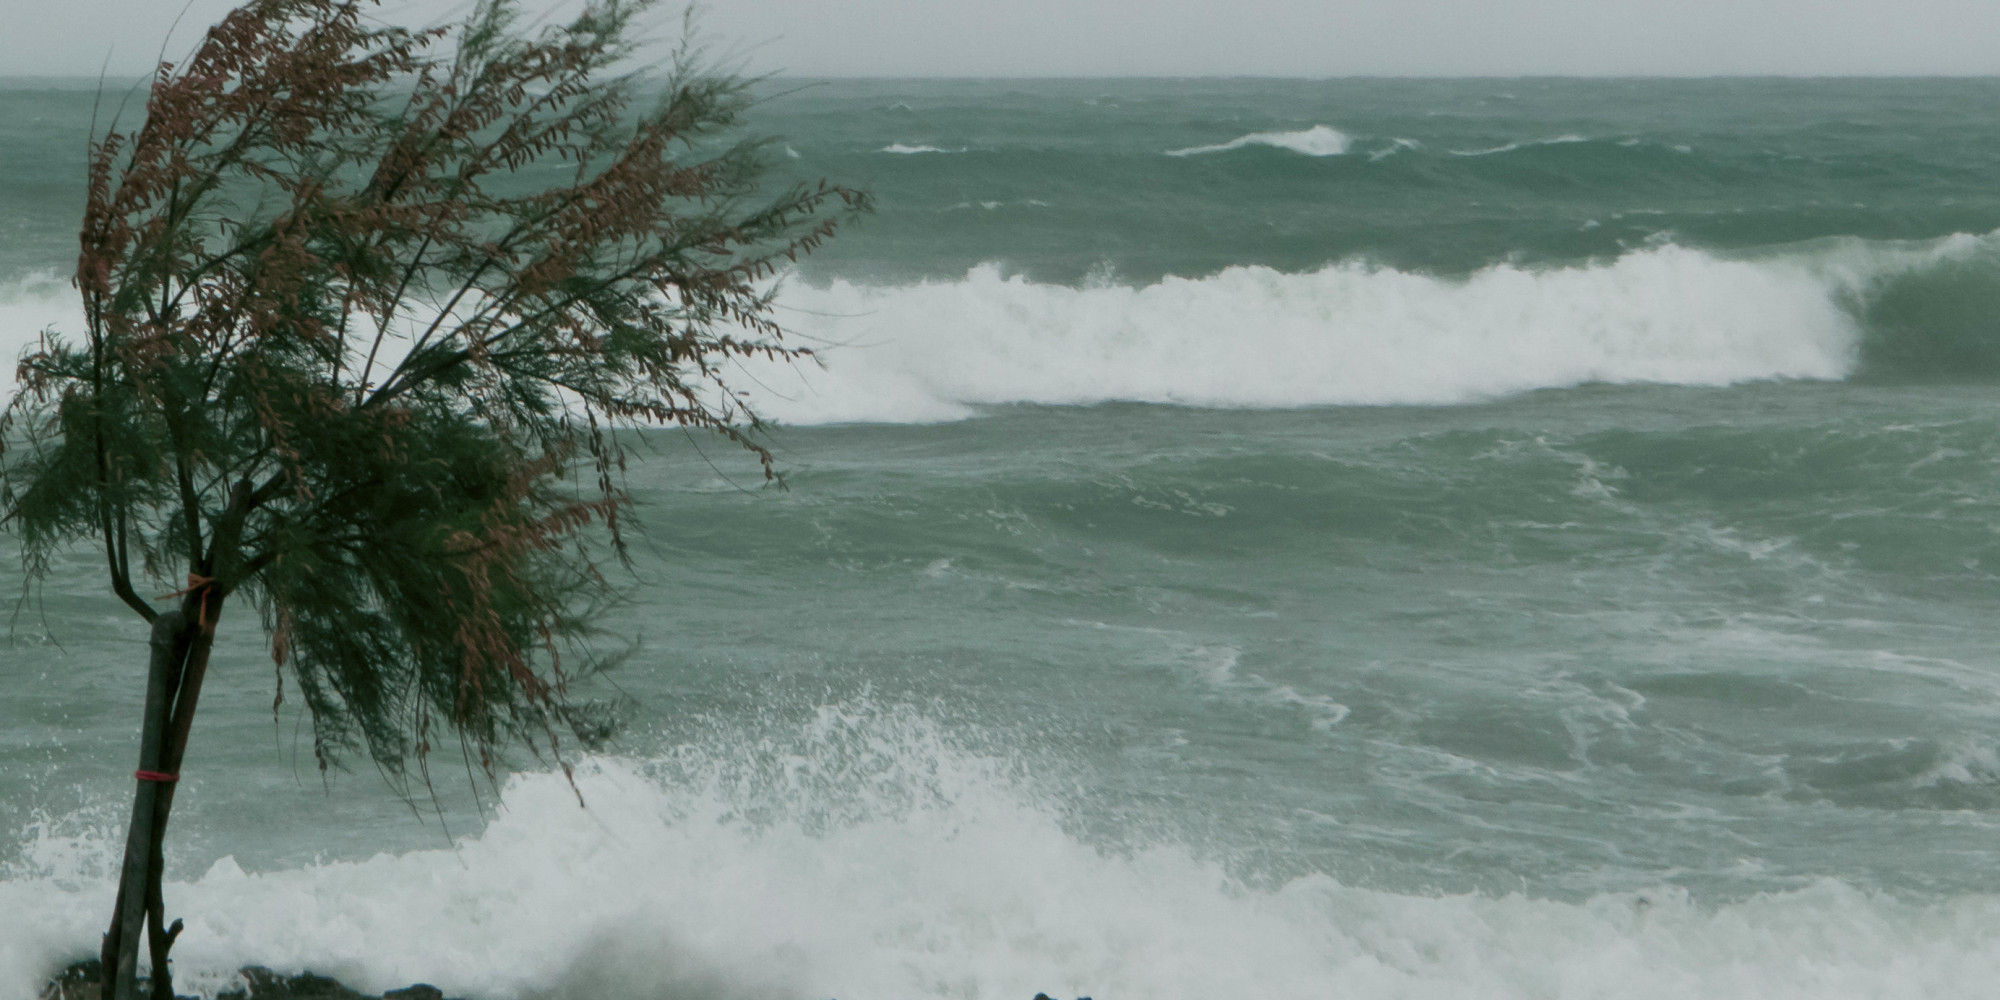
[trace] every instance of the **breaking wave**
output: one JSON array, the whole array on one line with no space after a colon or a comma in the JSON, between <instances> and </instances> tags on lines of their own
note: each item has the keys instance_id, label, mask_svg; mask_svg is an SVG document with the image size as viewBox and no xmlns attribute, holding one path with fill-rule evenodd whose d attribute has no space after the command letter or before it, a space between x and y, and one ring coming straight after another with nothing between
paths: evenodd
<instances>
[{"instance_id":1,"label":"breaking wave","mask_svg":"<svg viewBox=\"0 0 2000 1000\"><path fill-rule=\"evenodd\" d=\"M1846 379L1862 364L1869 299L1917 276L1994 263L1991 238L1960 236L1918 245L1843 239L1746 258L1669 245L1635 251L1611 261L1564 266L1495 265L1458 279L1348 262L1301 274L1240 265L1203 278L1172 277L1139 288L1097 282L1083 287L1036 283L984 264L958 280L881 287L843 281L784 289L782 317L821 353L821 368L755 368L753 398L766 415L791 423L918 422L961 418L995 404L1083 405L1112 401L1246 408L1476 402L1525 391L1598 382L1719 386L1762 379Z\"/></svg>"},{"instance_id":2,"label":"breaking wave","mask_svg":"<svg viewBox=\"0 0 2000 1000\"><path fill-rule=\"evenodd\" d=\"M1588 142L1586 137L1574 134L1566 134L1547 139L1511 142L1497 147L1468 151L1452 150L1452 155L1464 157L1476 157L1502 154L1530 147L1574 144Z\"/></svg>"},{"instance_id":3,"label":"breaking wave","mask_svg":"<svg viewBox=\"0 0 2000 1000\"><path fill-rule=\"evenodd\" d=\"M9 397L16 382L16 361L22 352L43 330L51 328L74 335L80 330L81 311L74 291L66 280L49 271L37 271L13 277L0 276L0 402Z\"/></svg>"},{"instance_id":4,"label":"breaking wave","mask_svg":"<svg viewBox=\"0 0 2000 1000\"><path fill-rule=\"evenodd\" d=\"M791 732L640 759L589 761L576 778L586 810L558 774L519 774L507 783L497 818L453 847L252 872L225 856L197 877L169 882L170 907L189 920L176 952L177 986L213 996L243 963L328 974L371 992L428 980L454 995L575 1000L941 996L1012 1000L1040 993L1176 1000L1245 994L1290 1000L1324 996L1330 982L1352 998L1600 996L1784 999L1984 997L2000 972L2000 900L1976 895L1916 905L1830 881L1714 907L1669 887L1565 902L1519 896L1404 894L1354 886L1325 873L1261 885L1174 843L1096 845L1070 831L1060 810L1005 762L973 751L913 711L844 704L824 707ZM106 870L113 838L44 838L0 885L0 1000L30 1000L44 976L93 942L112 891L107 877L77 877L77 869Z\"/></svg>"},{"instance_id":5,"label":"breaking wave","mask_svg":"<svg viewBox=\"0 0 2000 1000\"><path fill-rule=\"evenodd\" d=\"M821 286L795 281L781 288L778 316L821 364L744 363L731 380L763 416L792 424L950 421L1006 404L1083 405L1119 401L1220 408L1277 409L1337 405L1448 405L1480 402L1528 391L1593 383L1717 386L1772 379L1950 381L2000 377L2000 235L1901 243L1842 238L1733 256L1668 244L1629 252L1615 259L1562 266L1500 263L1457 278L1350 261L1299 274L1250 265L1136 286L1097 279L1078 286L1034 282L987 263L956 279L880 286L838 279ZM44 327L74 334L80 326L73 290L52 275L40 273L0 284L0 346L10 359ZM0 390L12 385L12 364L0 373Z\"/></svg>"},{"instance_id":6,"label":"breaking wave","mask_svg":"<svg viewBox=\"0 0 2000 1000\"><path fill-rule=\"evenodd\" d=\"M1285 132L1262 132L1245 135L1221 144L1193 147L1169 151L1165 155L1181 157L1231 151L1253 146L1263 146L1281 149L1316 157L1344 155L1351 145L1350 137L1326 125L1316 125L1308 129Z\"/></svg>"}]
</instances>

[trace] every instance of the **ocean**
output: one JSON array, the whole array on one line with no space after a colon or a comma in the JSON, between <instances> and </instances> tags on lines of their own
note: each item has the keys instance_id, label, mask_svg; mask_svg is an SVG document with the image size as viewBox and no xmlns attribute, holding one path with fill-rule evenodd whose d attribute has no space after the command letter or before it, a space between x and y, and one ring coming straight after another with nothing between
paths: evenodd
<instances>
[{"instance_id":1,"label":"ocean","mask_svg":"<svg viewBox=\"0 0 2000 1000\"><path fill-rule=\"evenodd\" d=\"M642 531L626 597L606 625L630 655L605 682L627 725L615 752L578 762L577 790L530 756L491 787L440 761L436 795L407 800L367 765L321 774L295 697L273 711L276 676L250 614L226 620L167 844L178 985L213 993L247 962L330 975L372 991L424 980L472 1000L1214 998L1937 998L1990 996L2000 977L2000 209L2000 80L1120 80L772 80L753 116L781 177L827 178L873 191L879 208L781 279L777 314L819 365L744 367L732 377L771 418L783 489L722 442L650 431L631 477ZM17 607L0 675L0 1000L31 998L49 972L96 949L129 807L146 633L77 550ZM94 93L87 81L0 80L0 347L80 322L68 283Z\"/></svg>"}]
</instances>

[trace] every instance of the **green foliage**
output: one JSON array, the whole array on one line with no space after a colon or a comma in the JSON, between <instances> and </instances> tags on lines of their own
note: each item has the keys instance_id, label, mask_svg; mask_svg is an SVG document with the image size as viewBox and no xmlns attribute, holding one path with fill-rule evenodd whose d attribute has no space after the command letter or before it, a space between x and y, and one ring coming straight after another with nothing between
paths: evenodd
<instances>
[{"instance_id":1,"label":"green foliage","mask_svg":"<svg viewBox=\"0 0 2000 1000\"><path fill-rule=\"evenodd\" d=\"M255 0L216 25L185 65L160 67L138 129L108 134L94 147L78 271L87 327L75 343L49 336L21 362L19 392L0 419L0 504L36 575L56 548L84 542L103 549L113 591L146 620L157 615L132 580L170 581L205 647L226 602L240 592L258 608L280 668L290 673L312 714L322 767L343 749L362 748L394 776L451 730L490 768L494 748L515 741L560 752L563 732L587 743L605 734L604 718L566 695L605 584L593 553L623 554L620 426L675 425L719 433L771 462L724 374L734 357L798 357L771 319L766 278L866 204L862 195L822 184L758 198L762 146L729 139L749 101L742 80L692 71L685 49L662 80L622 70L649 0L592 0L571 22L524 34L508 0L483 0L458 34L389 27L368 19L362 0Z\"/></svg>"}]
</instances>

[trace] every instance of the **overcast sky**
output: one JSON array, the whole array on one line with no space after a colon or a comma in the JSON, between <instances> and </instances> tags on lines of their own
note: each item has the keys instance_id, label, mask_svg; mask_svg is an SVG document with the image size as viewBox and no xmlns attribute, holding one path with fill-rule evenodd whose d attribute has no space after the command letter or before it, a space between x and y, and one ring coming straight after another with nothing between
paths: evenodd
<instances>
[{"instance_id":1,"label":"overcast sky","mask_svg":"<svg viewBox=\"0 0 2000 1000\"><path fill-rule=\"evenodd\" d=\"M711 0L704 19L711 43L742 58L750 71L835 76L1430 75L2000 74L2000 0ZM114 74L137 74L151 66L184 0L0 0L0 75L95 75L108 56ZM182 54L233 0L194 0L166 51ZM384 8L422 21L454 9L453 0L386 0Z\"/></svg>"}]
</instances>

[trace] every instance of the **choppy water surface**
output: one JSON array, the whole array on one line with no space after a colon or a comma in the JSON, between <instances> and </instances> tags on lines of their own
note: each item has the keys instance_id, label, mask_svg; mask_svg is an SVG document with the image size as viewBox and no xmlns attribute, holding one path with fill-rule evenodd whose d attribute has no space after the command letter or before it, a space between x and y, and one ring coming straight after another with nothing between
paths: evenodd
<instances>
[{"instance_id":1,"label":"choppy water surface","mask_svg":"<svg viewBox=\"0 0 2000 1000\"><path fill-rule=\"evenodd\" d=\"M765 105L781 168L872 187L883 209L787 281L785 318L824 354L824 368L737 373L772 415L789 488L746 490L753 468L664 433L633 479L646 531L630 602L611 623L636 649L614 678L631 726L620 755L586 764L575 796L528 760L491 802L446 779L443 815L406 806L370 771L320 777L292 710L271 716L272 669L242 618L205 703L170 849L183 978L212 987L244 961L325 971L374 988L425 979L477 998L1208 996L1976 997L2000 974L2000 399L2000 189L1992 81L894 82L822 83ZM0 656L0 997L31 996L38 975L95 941L128 791L143 639L78 552L25 608ZM0 321L7 337L74 322L63 281L90 93L14 83L0 95Z\"/></svg>"}]
</instances>

